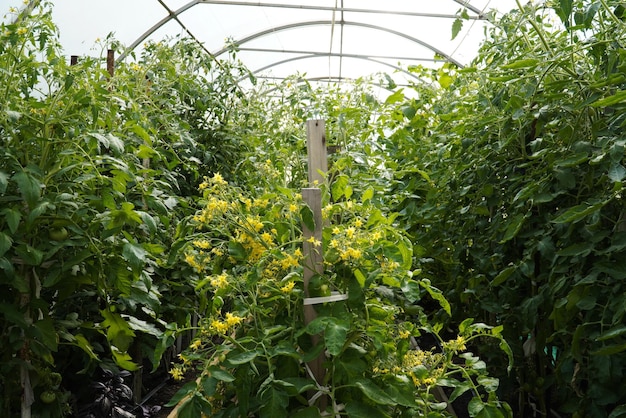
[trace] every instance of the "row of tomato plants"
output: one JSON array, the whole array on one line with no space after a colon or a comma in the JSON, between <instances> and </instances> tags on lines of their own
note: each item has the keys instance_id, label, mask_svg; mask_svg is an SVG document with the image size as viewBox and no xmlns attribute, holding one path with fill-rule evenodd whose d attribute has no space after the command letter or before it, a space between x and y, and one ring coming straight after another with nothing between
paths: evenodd
<instances>
[{"instance_id":1,"label":"row of tomato plants","mask_svg":"<svg viewBox=\"0 0 626 418\"><path fill-rule=\"evenodd\" d=\"M417 98L408 100L400 89L380 103L364 81L350 89L316 91L296 77L277 87L278 98L268 98L261 87L243 94L236 81L247 72L240 65L209 59L190 42L148 45L135 64L120 64L111 79L97 61L85 58L74 68L64 63L51 19L45 10L2 27L3 107L0 113L2 144L0 246L2 334L8 343L2 353L3 410L9 415L17 409L16 371L29 378L34 396L53 391L56 398L41 413L59 417L68 406L70 381L78 370L90 375L97 365L135 369L142 358L150 358L153 368L194 311L203 318L199 336L172 372L175 376L200 363L200 380L185 387L178 397L184 414L238 414L320 416L319 404L309 406L305 394L313 390L330 402L325 408L349 416L445 416L447 405L434 395L438 387L450 387L449 399L470 394L470 416L507 416L510 412L503 398L521 415L621 416L624 406L621 374L624 346L622 287L624 145L622 140L624 7L617 1L561 1L555 4L522 6L495 24L476 61L465 70L446 65L436 71L411 67L423 81L413 86ZM301 223L311 222L297 191L306 185L303 122L313 114L327 117L329 142L339 148L323 188L327 219L322 242L328 263L313 292L339 291L349 295L347 301L320 306L317 320L305 327L302 316ZM326 353L327 381L314 382L305 364L322 351ZM439 352L415 360L420 336L435 335ZM511 346L515 369L501 350ZM487 359L487 365L466 350L470 347Z\"/></svg>"},{"instance_id":2,"label":"row of tomato plants","mask_svg":"<svg viewBox=\"0 0 626 418\"><path fill-rule=\"evenodd\" d=\"M200 316L197 338L170 373L177 378L189 367L200 365L199 380L185 387L174 401L181 401L181 416L215 415L318 416L326 412L351 416L448 416L454 400L464 395L472 416L509 416L509 407L497 399L498 380L488 376L484 362L466 348L472 340L493 337L509 353L499 328L464 320L455 333L443 332L443 321L432 312L452 313L444 296L414 269L413 245L385 206L383 184L372 170L358 170L358 164L370 165L383 157L374 139L371 115L380 111L393 113L400 95L381 105L365 82L351 90L317 91L297 78L280 85L280 99L270 99L262 88L244 93L237 80L251 76L236 60L215 61L193 42L180 39L146 46L133 63L117 63L114 76L102 69L102 60L82 56L76 65L66 64L51 15L51 4L44 2L33 14L12 15L12 23L2 25L0 64L4 105L1 110L0 247L2 333L0 410L6 415L59 416L98 413L86 408L95 394L87 389L97 370L156 370L177 336L189 329L192 315ZM350 295L345 302L318 306L318 320L306 325L303 316L303 267L301 223L311 225L310 209L296 195L306 185L303 125L313 113L328 116L331 141L343 148L324 184L326 269L308 292L325 295L330 289ZM327 374L323 382L312 379L306 363L322 353ZM327 405L308 403L305 392L316 391ZM435 338L424 350L417 350L421 333ZM110 397L97 401L111 414ZM422 300L437 301L432 309L423 309ZM116 43L109 37L101 45Z\"/></svg>"}]
</instances>

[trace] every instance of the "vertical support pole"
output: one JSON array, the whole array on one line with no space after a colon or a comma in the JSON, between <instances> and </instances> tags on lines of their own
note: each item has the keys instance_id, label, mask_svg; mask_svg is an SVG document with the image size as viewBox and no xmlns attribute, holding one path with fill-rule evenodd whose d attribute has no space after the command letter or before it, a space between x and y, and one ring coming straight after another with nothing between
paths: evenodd
<instances>
[{"instance_id":1,"label":"vertical support pole","mask_svg":"<svg viewBox=\"0 0 626 418\"><path fill-rule=\"evenodd\" d=\"M107 54L107 71L112 78L114 74L115 61L114 50L112 49L108 49Z\"/></svg>"},{"instance_id":2,"label":"vertical support pole","mask_svg":"<svg viewBox=\"0 0 626 418\"><path fill-rule=\"evenodd\" d=\"M324 267L323 258L322 233L323 224L322 217L322 208L321 189L314 187L323 182L327 167L325 125L323 120L308 120L307 125L308 177L309 182L312 187L302 189L303 201L308 205L312 212L315 226L311 231L307 226L303 224L303 277L305 298L309 297L309 282L313 276L323 274ZM322 384L325 378L324 362L325 358L323 353L308 364L318 384ZM305 325L316 319L316 312L313 305L306 304L304 308ZM318 406L322 411L326 408L327 398L323 396L318 399ZM311 340L315 346L320 340L320 335L314 335Z\"/></svg>"},{"instance_id":3,"label":"vertical support pole","mask_svg":"<svg viewBox=\"0 0 626 418\"><path fill-rule=\"evenodd\" d=\"M329 170L328 169L326 143L325 120L309 120L307 123L307 141L308 163L308 180L312 187L323 182L325 173Z\"/></svg>"}]
</instances>

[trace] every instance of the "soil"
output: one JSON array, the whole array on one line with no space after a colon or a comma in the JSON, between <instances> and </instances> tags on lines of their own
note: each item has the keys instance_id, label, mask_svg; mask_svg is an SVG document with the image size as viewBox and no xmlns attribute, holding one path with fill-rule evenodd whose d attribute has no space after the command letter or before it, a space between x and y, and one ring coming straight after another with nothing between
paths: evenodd
<instances>
[{"instance_id":1,"label":"soil","mask_svg":"<svg viewBox=\"0 0 626 418\"><path fill-rule=\"evenodd\" d=\"M157 414L153 415L149 418L167 418L174 408L165 406L179 390L183 385L192 380L196 379L196 375L192 373L187 373L182 381L177 381L168 376L164 377L168 382L149 398L150 399L145 400L145 405L150 407L155 406L160 406L161 408ZM155 387L161 382L157 382Z\"/></svg>"}]
</instances>

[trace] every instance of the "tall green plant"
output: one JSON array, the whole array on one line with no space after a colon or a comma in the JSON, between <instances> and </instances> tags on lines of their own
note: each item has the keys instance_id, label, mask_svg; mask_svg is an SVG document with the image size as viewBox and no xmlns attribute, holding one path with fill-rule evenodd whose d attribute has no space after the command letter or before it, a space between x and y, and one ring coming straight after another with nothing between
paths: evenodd
<instances>
[{"instance_id":1,"label":"tall green plant","mask_svg":"<svg viewBox=\"0 0 626 418\"><path fill-rule=\"evenodd\" d=\"M468 414L479 417L507 417L510 410L495 394L499 381L485 374L485 363L465 348L473 340L489 336L509 351L500 334L502 330L467 320L460 325L458 336L448 340L438 336L443 325L430 320L417 303L423 298L432 297L449 313L450 307L443 295L427 281L413 276L411 244L402 231L394 227L394 215L385 213L372 200L373 190L353 197L347 184L333 190L335 204L329 203L330 193L325 193L323 240L307 239L314 249L324 253L324 271L310 278L308 290L303 288L303 272L311 261L307 254L303 254L301 224L314 229L312 211L294 191L275 183L282 176L273 166L265 164L258 168L267 183L253 192L230 186L218 173L201 184L204 196L203 208L193 217L198 231L189 237L186 260L197 273L191 277L198 293L208 296L197 338L170 373L180 379L186 371L198 365L199 379L185 385L172 401L180 417L193 417L203 414L216 417L255 416L321 417L326 414L354 417L452 416L450 403L463 394L470 394ZM418 347L415 338L422 332L435 336L440 348ZM316 300L317 317L308 323L304 321L303 303ZM320 356L326 370L324 376L315 376L308 365ZM442 395L441 386L451 387L449 400ZM311 299L303 299L306 291Z\"/></svg>"},{"instance_id":2,"label":"tall green plant","mask_svg":"<svg viewBox=\"0 0 626 418\"><path fill-rule=\"evenodd\" d=\"M166 252L185 225L178 221L191 212L190 203L195 193L189 186L204 172L231 165L238 151L236 136L230 135L233 146L220 150L237 109L241 96L234 82L239 67L225 63L214 72L210 61L202 60L193 44L180 39L171 46L151 44L139 61L129 65L117 64L113 78L103 69L102 60L82 56L77 65L69 66L64 60L50 12L50 4L44 1L34 14L24 14L17 22L0 26L0 260L0 337L7 342L0 351L1 414L12 417L19 408L46 416L60 416L68 413L68 389L81 388L71 379L80 378L80 371L89 374L97 365L137 370L146 358L156 367L165 349L172 344L177 326L185 326L195 302L181 273L175 272ZM181 292L168 293L172 287Z\"/></svg>"},{"instance_id":3,"label":"tall green plant","mask_svg":"<svg viewBox=\"0 0 626 418\"><path fill-rule=\"evenodd\" d=\"M472 67L457 71L453 83L433 97L428 91L411 104L413 116L407 125L414 135L389 138L417 143L416 165L430 176L398 175L397 189L414 195L406 197L399 208L427 257L424 269L464 316L469 312L487 322L504 324L504 333L516 356L515 381L509 382L511 400L519 390L518 415L566 413L576 416L622 416L626 402L621 369L624 361L623 310L619 296L624 292L622 183L626 175L622 129L624 121L623 6L617 2L559 1L547 9L529 4L498 21Z\"/></svg>"}]
</instances>

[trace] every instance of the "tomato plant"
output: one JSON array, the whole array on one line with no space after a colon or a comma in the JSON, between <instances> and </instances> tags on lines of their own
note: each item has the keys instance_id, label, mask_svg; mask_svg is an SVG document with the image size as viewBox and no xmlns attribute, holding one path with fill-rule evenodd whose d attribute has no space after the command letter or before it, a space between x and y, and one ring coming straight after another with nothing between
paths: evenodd
<instances>
[{"instance_id":1,"label":"tomato plant","mask_svg":"<svg viewBox=\"0 0 626 418\"><path fill-rule=\"evenodd\" d=\"M623 62L624 12L620 2L561 1L542 5L529 3L501 19L493 29L472 66L456 72L454 81L444 90L420 87L420 98L408 104L405 125L410 134L400 130L389 137L388 147L415 149L396 176L394 192L405 196L398 207L428 262L423 268L437 286L443 289L461 318L469 313L489 323L500 323L516 357L516 373L502 385L519 415L563 413L578 416L620 416L625 400L621 371L624 360L621 301L614 296L623 292L623 183L624 177L623 108L624 66ZM487 363L497 367L497 360L489 358ZM423 70L433 80L438 75Z\"/></svg>"},{"instance_id":2,"label":"tomato plant","mask_svg":"<svg viewBox=\"0 0 626 418\"><path fill-rule=\"evenodd\" d=\"M104 70L101 58L81 57L75 66L66 64L50 13L50 3L42 2L35 12L18 16L0 27L0 214L0 335L6 343L0 351L1 387L0 409L5 416L16 415L16 409L42 411L57 417L68 411L66 389L79 391L86 386L83 380L100 365L113 369L139 370L145 357L156 369L165 350L173 343L177 327L186 325L190 314L179 309L197 304L184 290L190 290L174 262L175 246L166 254L185 225L179 221L193 211L189 208L197 192L190 185L206 170L235 166L231 162L244 147L224 127L237 125L236 105L243 97L233 80L243 74L236 63L219 64L201 56L197 46L187 41L172 39L170 44L151 44L133 64L118 63L114 78ZM43 382L50 369L63 373L64 380L53 400ZM218 68L212 77L198 76L197 67L210 68L212 62ZM43 400L50 401L56 408L41 407ZM105 39L105 43L116 45L115 39Z\"/></svg>"}]
</instances>

